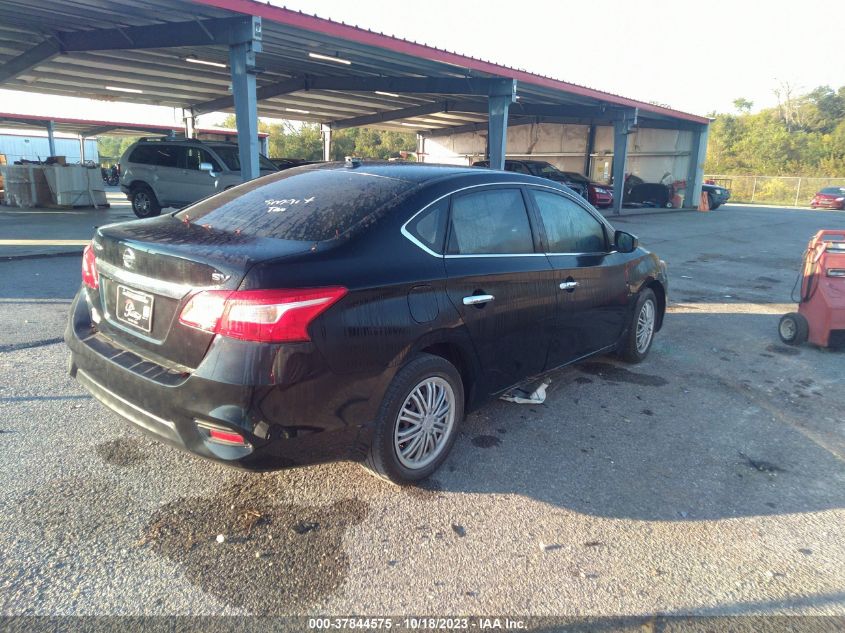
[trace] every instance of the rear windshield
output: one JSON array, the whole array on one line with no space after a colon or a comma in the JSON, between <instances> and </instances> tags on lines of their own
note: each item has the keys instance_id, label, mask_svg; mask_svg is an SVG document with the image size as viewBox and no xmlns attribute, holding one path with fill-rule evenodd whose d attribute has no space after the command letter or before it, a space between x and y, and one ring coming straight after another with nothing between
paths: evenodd
<instances>
[{"instance_id":1,"label":"rear windshield","mask_svg":"<svg viewBox=\"0 0 845 633\"><path fill-rule=\"evenodd\" d=\"M252 181L201 201L177 213L175 217L215 229L263 237L303 241L323 241L352 236L356 232L378 220L415 189L416 183L400 179L373 175L348 169L300 167Z\"/></svg>"}]
</instances>

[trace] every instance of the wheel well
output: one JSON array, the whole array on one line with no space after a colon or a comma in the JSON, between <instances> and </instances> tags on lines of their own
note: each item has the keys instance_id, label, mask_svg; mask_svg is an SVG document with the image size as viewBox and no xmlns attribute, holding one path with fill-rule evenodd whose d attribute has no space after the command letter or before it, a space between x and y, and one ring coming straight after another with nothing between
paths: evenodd
<instances>
[{"instance_id":1,"label":"wheel well","mask_svg":"<svg viewBox=\"0 0 845 633\"><path fill-rule=\"evenodd\" d=\"M128 187L130 191L131 192L136 189L141 187L145 187L150 188L148 184L143 181L137 180L132 182L131 182Z\"/></svg>"},{"instance_id":2,"label":"wheel well","mask_svg":"<svg viewBox=\"0 0 845 633\"><path fill-rule=\"evenodd\" d=\"M420 352L438 356L446 360L456 367L461 377L464 389L465 399L465 408L471 402L472 390L474 385L473 374L470 364L464 352L459 345L447 342L441 342L429 346L420 350Z\"/></svg>"},{"instance_id":3,"label":"wheel well","mask_svg":"<svg viewBox=\"0 0 845 633\"><path fill-rule=\"evenodd\" d=\"M659 330L662 326L664 316L666 309L666 293L662 283L656 280L651 280L645 285L654 292L658 305L658 319L656 325L656 330Z\"/></svg>"}]
</instances>

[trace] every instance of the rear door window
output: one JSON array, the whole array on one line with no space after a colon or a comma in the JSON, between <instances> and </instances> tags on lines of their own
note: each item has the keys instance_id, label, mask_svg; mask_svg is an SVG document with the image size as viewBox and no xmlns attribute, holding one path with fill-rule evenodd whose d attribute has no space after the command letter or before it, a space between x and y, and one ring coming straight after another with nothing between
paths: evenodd
<instances>
[{"instance_id":1,"label":"rear door window","mask_svg":"<svg viewBox=\"0 0 845 633\"><path fill-rule=\"evenodd\" d=\"M448 197L434 203L407 223L406 230L418 241L435 253L442 254L446 225L446 219L449 207L449 198Z\"/></svg>"},{"instance_id":2,"label":"rear door window","mask_svg":"<svg viewBox=\"0 0 845 633\"><path fill-rule=\"evenodd\" d=\"M306 167L291 169L243 184L201 201L177 213L175 217L216 229L263 237L316 242L348 237L377 221L416 190L416 183L402 179L375 175L343 169Z\"/></svg>"},{"instance_id":3,"label":"rear door window","mask_svg":"<svg viewBox=\"0 0 845 633\"><path fill-rule=\"evenodd\" d=\"M448 253L463 255L470 254L526 254L534 252L532 232L521 190L515 188L480 191L454 196L452 201L449 246Z\"/></svg>"},{"instance_id":4,"label":"rear door window","mask_svg":"<svg viewBox=\"0 0 845 633\"><path fill-rule=\"evenodd\" d=\"M595 253L606 252L606 237L603 224L579 204L562 195L545 190L531 189L530 193L534 200L546 233L549 253Z\"/></svg>"},{"instance_id":5,"label":"rear door window","mask_svg":"<svg viewBox=\"0 0 845 633\"><path fill-rule=\"evenodd\" d=\"M155 164L156 160L156 153L154 147L147 145L139 145L133 150L128 159L130 163L145 164Z\"/></svg>"}]
</instances>

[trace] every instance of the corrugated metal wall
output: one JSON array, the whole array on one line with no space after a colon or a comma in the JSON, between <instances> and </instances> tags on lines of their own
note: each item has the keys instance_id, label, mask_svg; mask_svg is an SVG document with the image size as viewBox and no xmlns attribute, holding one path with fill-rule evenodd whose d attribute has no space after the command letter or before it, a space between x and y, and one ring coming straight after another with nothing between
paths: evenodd
<instances>
[{"instance_id":1,"label":"corrugated metal wall","mask_svg":"<svg viewBox=\"0 0 845 633\"><path fill-rule=\"evenodd\" d=\"M45 159L50 155L48 139L44 136L23 136L7 134L0 134L0 154L4 154L9 165L20 159L32 160ZM68 163L80 163L80 146L77 138L62 138L57 136L55 139L56 155L65 156ZM99 161L96 139L86 139L85 144L85 160Z\"/></svg>"},{"instance_id":2,"label":"corrugated metal wall","mask_svg":"<svg viewBox=\"0 0 845 633\"><path fill-rule=\"evenodd\" d=\"M562 170L583 173L589 128L584 125L541 123L508 127L507 158L545 160ZM627 171L649 182L660 182L666 174L665 183L685 179L689 162L692 132L642 128L629 135ZM486 148L486 131L442 137L425 138L424 162L464 165L484 159ZM601 182L609 181L612 168L613 144L613 128L608 126L598 126L596 132L592 161L592 178Z\"/></svg>"}]
</instances>

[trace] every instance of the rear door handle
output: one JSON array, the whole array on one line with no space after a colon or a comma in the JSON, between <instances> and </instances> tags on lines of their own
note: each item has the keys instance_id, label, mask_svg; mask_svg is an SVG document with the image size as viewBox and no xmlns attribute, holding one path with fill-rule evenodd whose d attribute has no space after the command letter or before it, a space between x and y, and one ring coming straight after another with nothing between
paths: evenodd
<instances>
[{"instance_id":1,"label":"rear door handle","mask_svg":"<svg viewBox=\"0 0 845 633\"><path fill-rule=\"evenodd\" d=\"M471 305L476 305L485 304L493 301L495 297L492 295L486 294L481 295L474 295L468 296L463 298L463 304L468 306Z\"/></svg>"},{"instance_id":2,"label":"rear door handle","mask_svg":"<svg viewBox=\"0 0 845 633\"><path fill-rule=\"evenodd\" d=\"M559 284L559 288L563 290L574 290L579 286L579 282L575 281L566 281Z\"/></svg>"}]
</instances>

